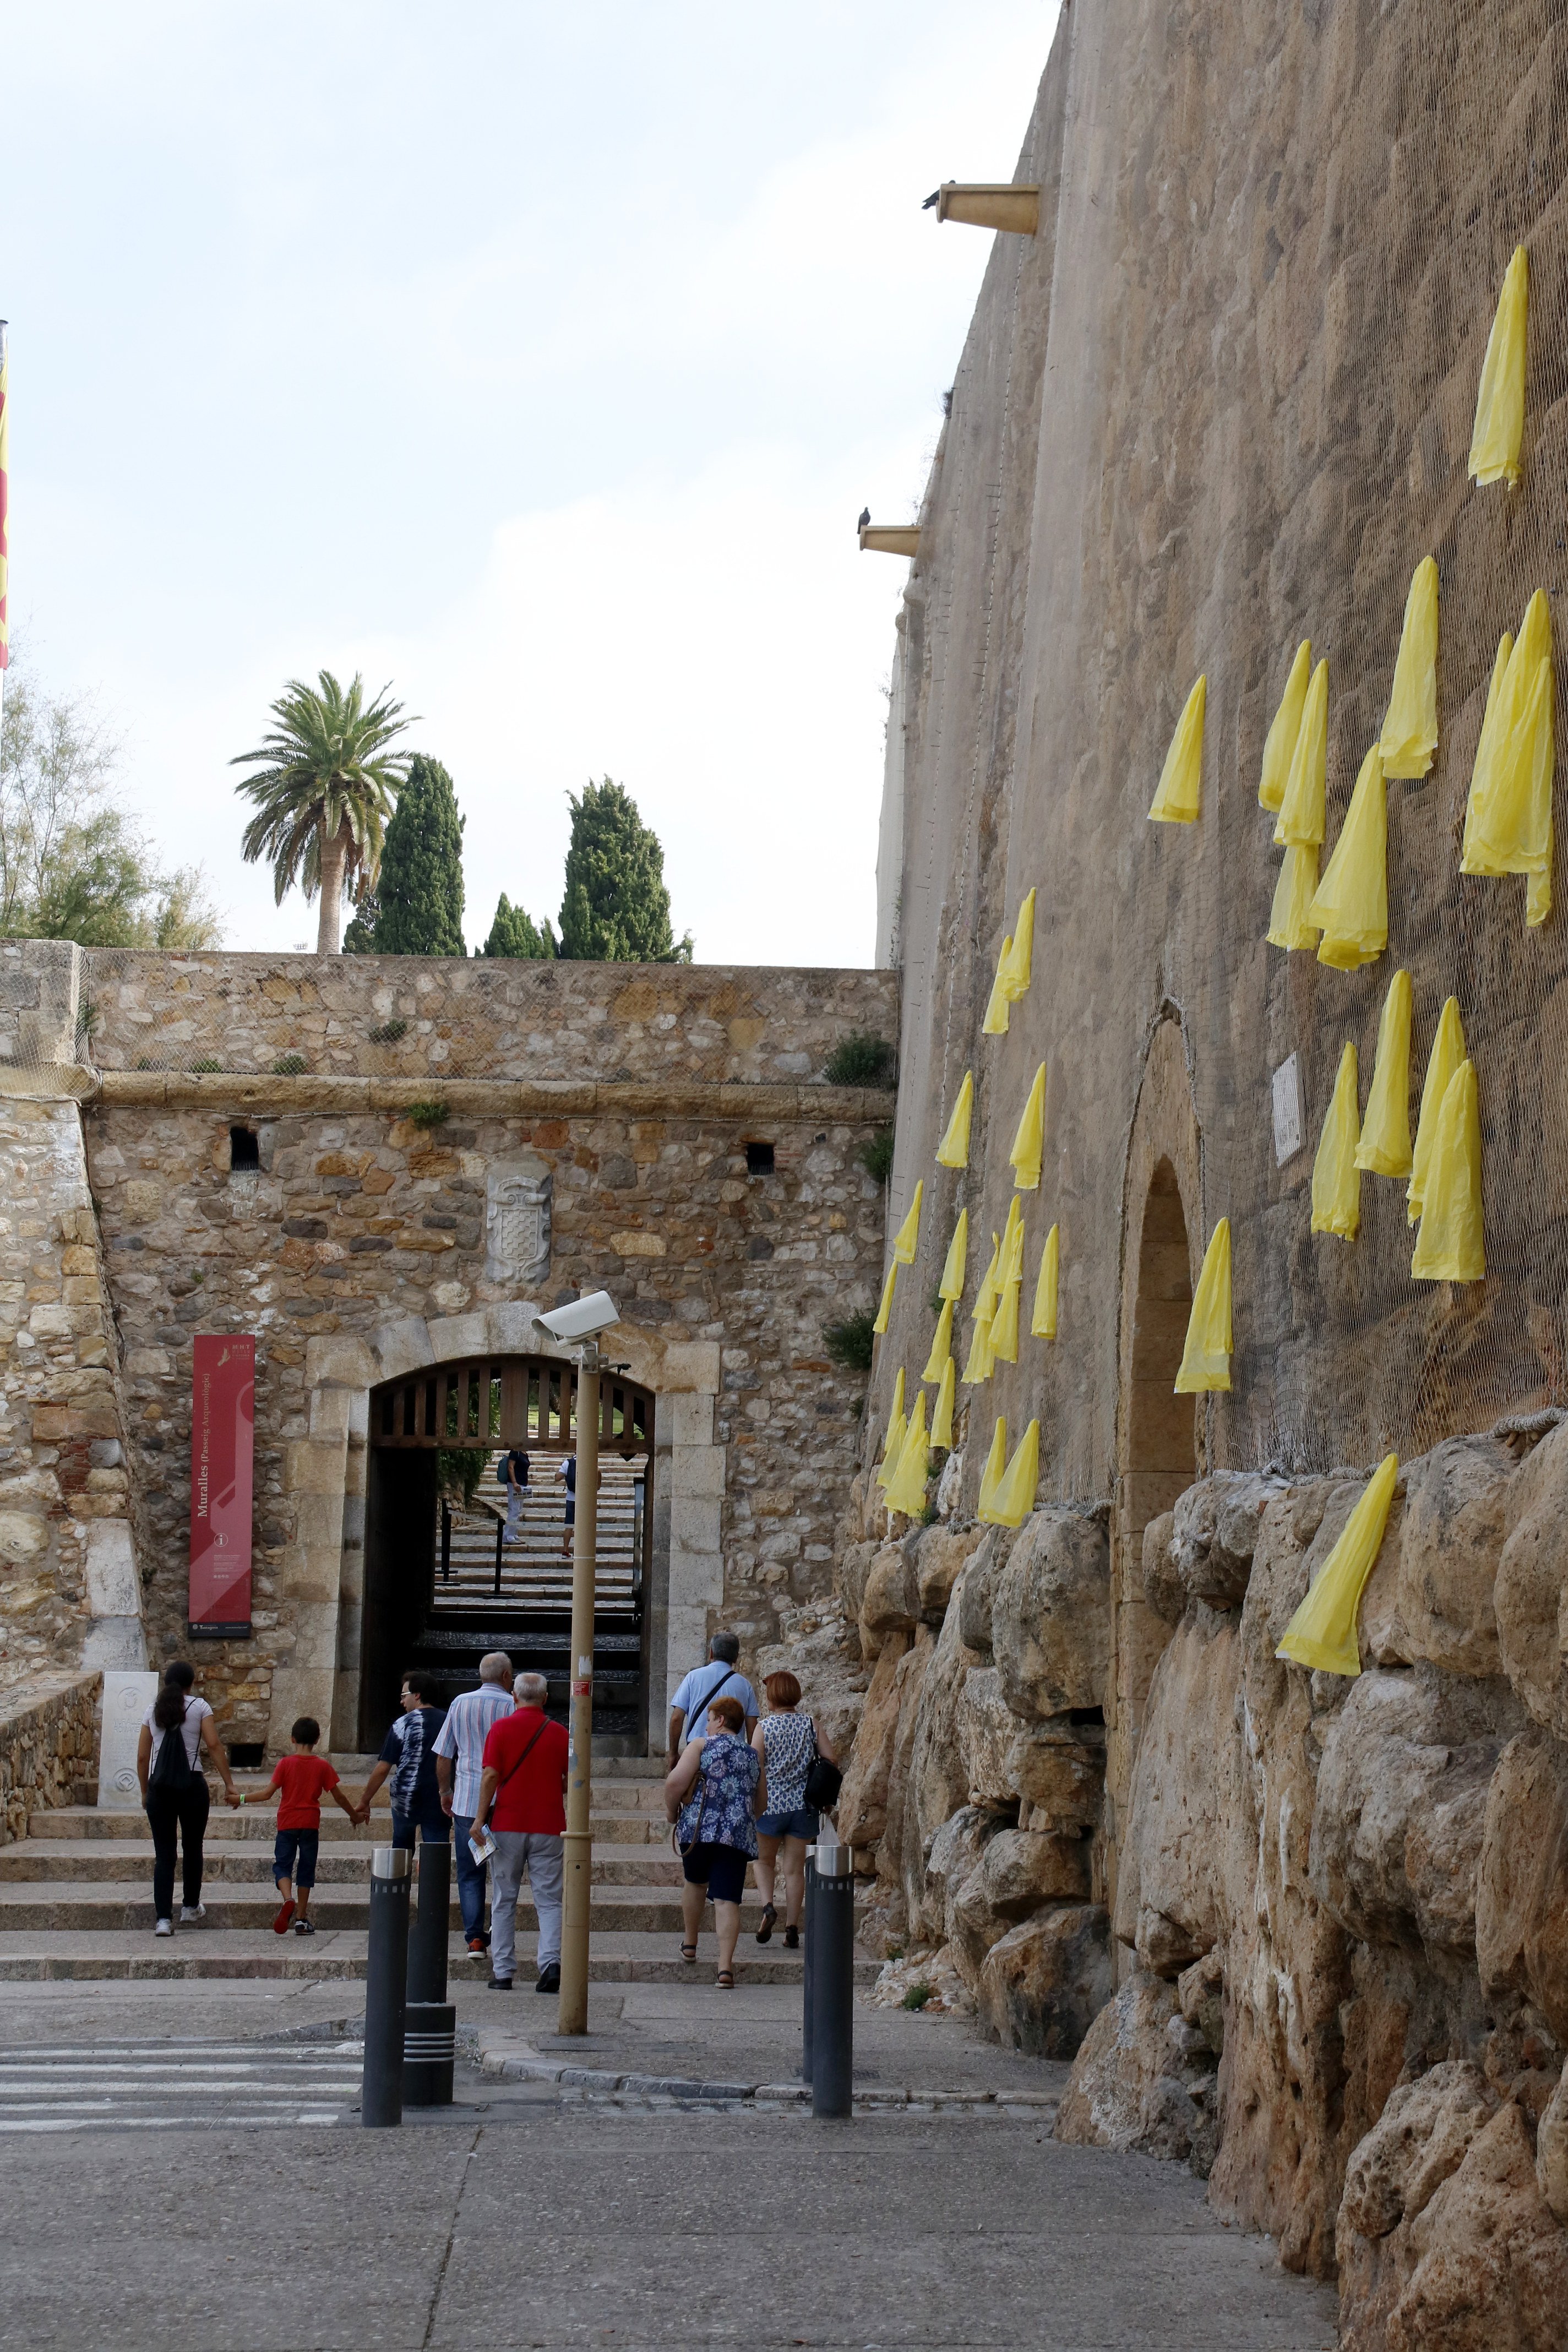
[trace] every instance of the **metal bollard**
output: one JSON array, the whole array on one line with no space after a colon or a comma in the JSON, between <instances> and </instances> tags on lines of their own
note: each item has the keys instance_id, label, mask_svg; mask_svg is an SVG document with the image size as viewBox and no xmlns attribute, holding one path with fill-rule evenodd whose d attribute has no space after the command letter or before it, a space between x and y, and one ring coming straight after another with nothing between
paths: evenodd
<instances>
[{"instance_id":1,"label":"metal bollard","mask_svg":"<svg viewBox=\"0 0 1568 2352\"><path fill-rule=\"evenodd\" d=\"M818 2118L840 2118L851 2116L853 2093L854 1885L851 1849L830 1832L830 1838L819 1838L815 1853L815 1903L818 1916L812 1959L813 2116Z\"/></svg>"},{"instance_id":2,"label":"metal bollard","mask_svg":"<svg viewBox=\"0 0 1568 2352\"><path fill-rule=\"evenodd\" d=\"M362 2125L366 2127L395 2127L400 2125L403 2101L404 2038L406 1995L410 1875L410 1854L405 1850L380 1845L373 1850L370 1884L364 2052L362 2094Z\"/></svg>"},{"instance_id":3,"label":"metal bollard","mask_svg":"<svg viewBox=\"0 0 1568 2352\"><path fill-rule=\"evenodd\" d=\"M406 2007L404 2041L403 2102L409 2107L447 2105L453 2104L456 2011L453 2003L409 2001Z\"/></svg>"},{"instance_id":4,"label":"metal bollard","mask_svg":"<svg viewBox=\"0 0 1568 2352\"><path fill-rule=\"evenodd\" d=\"M816 1894L815 1847L808 1847L805 1872L805 1905L803 1925L803 2020L801 2080L807 2084L812 2081L814 2051L814 1935L818 1914Z\"/></svg>"},{"instance_id":5,"label":"metal bollard","mask_svg":"<svg viewBox=\"0 0 1568 2352\"><path fill-rule=\"evenodd\" d=\"M451 1844L421 1840L417 1864L418 1906L410 1934L407 1976L408 2003L444 2003L447 2000L451 1861Z\"/></svg>"}]
</instances>

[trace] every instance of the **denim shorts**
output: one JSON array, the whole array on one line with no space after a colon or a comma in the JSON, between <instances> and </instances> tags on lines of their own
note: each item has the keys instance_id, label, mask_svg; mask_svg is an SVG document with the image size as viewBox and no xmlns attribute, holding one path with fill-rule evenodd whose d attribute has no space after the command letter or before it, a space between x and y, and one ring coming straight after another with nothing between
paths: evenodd
<instances>
[{"instance_id":1,"label":"denim shorts","mask_svg":"<svg viewBox=\"0 0 1568 2352\"><path fill-rule=\"evenodd\" d=\"M809 1841L817 1837L820 1817L816 1810L805 1807L784 1813L767 1812L758 1818L756 1825L759 1834L780 1839L791 1836Z\"/></svg>"},{"instance_id":2,"label":"denim shorts","mask_svg":"<svg viewBox=\"0 0 1568 2352\"><path fill-rule=\"evenodd\" d=\"M276 1832L274 1853L274 1875L276 1881L292 1880L300 1888L310 1888L315 1885L320 1837L318 1829L291 1829Z\"/></svg>"},{"instance_id":3,"label":"denim shorts","mask_svg":"<svg viewBox=\"0 0 1568 2352\"><path fill-rule=\"evenodd\" d=\"M683 1876L688 1883L705 1886L712 1902L742 1902L749 1856L738 1847L705 1841L683 1849Z\"/></svg>"}]
</instances>

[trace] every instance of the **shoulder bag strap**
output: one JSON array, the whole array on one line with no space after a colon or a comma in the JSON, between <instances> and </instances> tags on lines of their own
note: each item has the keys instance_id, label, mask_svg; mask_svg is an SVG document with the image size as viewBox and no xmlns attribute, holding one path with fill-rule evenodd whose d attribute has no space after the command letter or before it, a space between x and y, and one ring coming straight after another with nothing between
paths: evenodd
<instances>
[{"instance_id":1,"label":"shoulder bag strap","mask_svg":"<svg viewBox=\"0 0 1568 2352\"><path fill-rule=\"evenodd\" d=\"M520 1769L548 1726L549 1719L546 1716L508 1771L498 1782L496 1796L492 1802L492 1811L502 1790Z\"/></svg>"}]
</instances>

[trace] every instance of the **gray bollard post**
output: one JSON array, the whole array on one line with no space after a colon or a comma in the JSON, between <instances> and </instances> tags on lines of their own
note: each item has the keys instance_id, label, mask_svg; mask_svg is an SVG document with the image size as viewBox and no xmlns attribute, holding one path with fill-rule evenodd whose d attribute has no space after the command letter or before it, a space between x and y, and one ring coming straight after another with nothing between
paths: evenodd
<instances>
[{"instance_id":1,"label":"gray bollard post","mask_svg":"<svg viewBox=\"0 0 1568 2352\"><path fill-rule=\"evenodd\" d=\"M816 1895L815 1847L808 1847L805 1872L805 1906L803 1923L803 2011L801 2080L806 2084L812 2081L814 2049L814 1937L818 1911Z\"/></svg>"},{"instance_id":2,"label":"gray bollard post","mask_svg":"<svg viewBox=\"0 0 1568 2352\"><path fill-rule=\"evenodd\" d=\"M409 2107L449 2105L453 2103L455 2056L456 2008L453 2003L409 2001L406 2008L404 2042L403 2103Z\"/></svg>"},{"instance_id":3,"label":"gray bollard post","mask_svg":"<svg viewBox=\"0 0 1568 2352\"><path fill-rule=\"evenodd\" d=\"M813 2116L816 2118L844 2118L852 2114L853 2078L854 1884L851 1850L830 1830L816 1847L814 1899L818 1916L812 1960Z\"/></svg>"},{"instance_id":4,"label":"gray bollard post","mask_svg":"<svg viewBox=\"0 0 1568 2352\"><path fill-rule=\"evenodd\" d=\"M418 1904L408 1942L407 1998L409 2003L445 2003L447 1997L449 1924L451 1844L422 1841L418 1849L417 1870Z\"/></svg>"},{"instance_id":5,"label":"gray bollard post","mask_svg":"<svg viewBox=\"0 0 1568 2352\"><path fill-rule=\"evenodd\" d=\"M366 2127L395 2127L401 2124L411 1857L405 1850L379 1845L373 1850L370 1883L364 2053L362 2094L362 2125Z\"/></svg>"}]
</instances>

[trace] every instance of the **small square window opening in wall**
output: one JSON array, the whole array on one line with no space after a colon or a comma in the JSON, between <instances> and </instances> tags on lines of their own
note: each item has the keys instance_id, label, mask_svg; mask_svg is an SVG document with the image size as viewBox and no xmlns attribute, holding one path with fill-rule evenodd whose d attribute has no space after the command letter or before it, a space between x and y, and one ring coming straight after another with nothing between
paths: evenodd
<instances>
[{"instance_id":1,"label":"small square window opening in wall","mask_svg":"<svg viewBox=\"0 0 1568 2352\"><path fill-rule=\"evenodd\" d=\"M745 1145L748 1175L772 1175L774 1171L774 1147L772 1142L748 1141Z\"/></svg>"},{"instance_id":2,"label":"small square window opening in wall","mask_svg":"<svg viewBox=\"0 0 1568 2352\"><path fill-rule=\"evenodd\" d=\"M230 1165L232 1172L253 1171L259 1170L258 1139L255 1132L247 1127L234 1126L229 1129Z\"/></svg>"}]
</instances>

